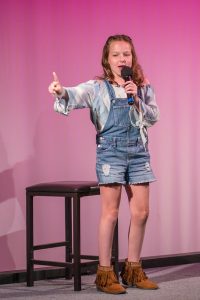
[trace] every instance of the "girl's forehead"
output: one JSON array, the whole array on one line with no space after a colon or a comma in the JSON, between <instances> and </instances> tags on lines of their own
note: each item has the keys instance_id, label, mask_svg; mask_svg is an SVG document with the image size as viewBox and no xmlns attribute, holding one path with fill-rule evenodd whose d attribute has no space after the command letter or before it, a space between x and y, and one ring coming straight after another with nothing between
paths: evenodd
<instances>
[{"instance_id":1,"label":"girl's forehead","mask_svg":"<svg viewBox=\"0 0 200 300\"><path fill-rule=\"evenodd\" d=\"M112 43L111 41L110 47L110 51L114 51L123 50L128 51L126 50L131 50L131 46L128 42L124 41L113 41Z\"/></svg>"}]
</instances>

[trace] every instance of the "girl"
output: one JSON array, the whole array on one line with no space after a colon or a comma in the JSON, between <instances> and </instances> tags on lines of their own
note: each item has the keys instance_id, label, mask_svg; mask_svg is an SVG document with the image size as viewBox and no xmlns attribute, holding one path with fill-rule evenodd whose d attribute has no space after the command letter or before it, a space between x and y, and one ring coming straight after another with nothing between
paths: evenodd
<instances>
[{"instance_id":1,"label":"girl","mask_svg":"<svg viewBox=\"0 0 200 300\"><path fill-rule=\"evenodd\" d=\"M126 293L125 289L118 281L111 264L111 253L114 229L118 216L122 187L125 187L129 203L131 217L128 235L128 253L121 274L122 282L126 287L133 286L144 289L157 289L158 287L156 283L148 279L141 266L140 257L149 209L149 183L155 180L150 164L150 158L148 147L147 127L151 126L159 119L159 112L152 87L144 77L142 69L139 65L131 37L124 35L115 35L108 38L103 48L102 59L103 75L97 79L82 83L75 87L64 88L59 81L57 75L53 73L54 78L49 87L49 92L55 96L54 110L67 116L71 110L81 108L89 108L91 112L91 118L97 130L97 137L96 171L100 189L102 207L99 228L99 265L95 282L98 289L104 292L115 294ZM132 71L132 77L125 81L121 74L123 67L129 67ZM133 98L133 105L128 105L127 94L131 94Z\"/></svg>"}]
</instances>

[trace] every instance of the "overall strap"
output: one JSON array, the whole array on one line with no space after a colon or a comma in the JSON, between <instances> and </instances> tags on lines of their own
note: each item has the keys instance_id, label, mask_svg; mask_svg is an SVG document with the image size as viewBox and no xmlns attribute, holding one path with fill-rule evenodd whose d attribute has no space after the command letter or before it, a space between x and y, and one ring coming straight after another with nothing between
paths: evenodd
<instances>
[{"instance_id":1,"label":"overall strap","mask_svg":"<svg viewBox=\"0 0 200 300\"><path fill-rule=\"evenodd\" d=\"M110 96L110 100L112 100L116 98L114 90L111 84L106 80L104 80L105 83L108 90L109 96Z\"/></svg>"}]
</instances>

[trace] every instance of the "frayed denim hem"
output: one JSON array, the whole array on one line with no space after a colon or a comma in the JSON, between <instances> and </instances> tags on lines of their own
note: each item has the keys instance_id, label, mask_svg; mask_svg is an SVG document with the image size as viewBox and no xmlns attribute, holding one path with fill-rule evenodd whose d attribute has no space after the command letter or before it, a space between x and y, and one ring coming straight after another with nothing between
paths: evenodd
<instances>
[{"instance_id":1,"label":"frayed denim hem","mask_svg":"<svg viewBox=\"0 0 200 300\"><path fill-rule=\"evenodd\" d=\"M128 183L124 182L110 181L112 182L99 182L98 184L99 186L104 185L116 185L114 184L119 185L125 185Z\"/></svg>"},{"instance_id":2,"label":"frayed denim hem","mask_svg":"<svg viewBox=\"0 0 200 300\"><path fill-rule=\"evenodd\" d=\"M127 185L134 185L146 183L151 183L157 181L157 179L152 179L150 180L144 180L140 181L132 182L127 183Z\"/></svg>"}]
</instances>

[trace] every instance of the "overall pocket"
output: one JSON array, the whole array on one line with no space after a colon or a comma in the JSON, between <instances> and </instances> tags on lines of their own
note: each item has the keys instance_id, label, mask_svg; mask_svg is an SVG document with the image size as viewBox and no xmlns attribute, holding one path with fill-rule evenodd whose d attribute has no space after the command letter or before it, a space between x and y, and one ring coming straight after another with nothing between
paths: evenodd
<instances>
[{"instance_id":1,"label":"overall pocket","mask_svg":"<svg viewBox=\"0 0 200 300\"><path fill-rule=\"evenodd\" d=\"M97 152L102 152L110 150L114 150L115 147L113 142L110 142L103 140L97 143Z\"/></svg>"}]
</instances>

